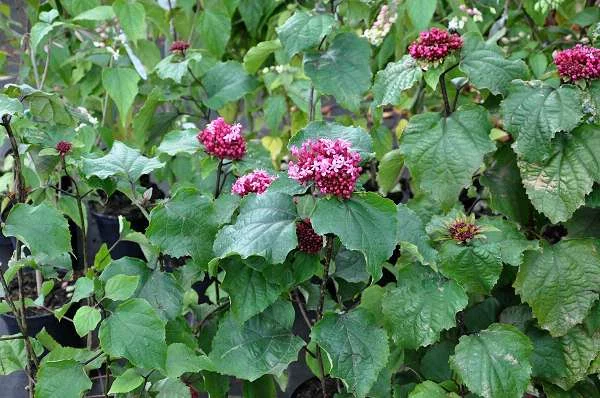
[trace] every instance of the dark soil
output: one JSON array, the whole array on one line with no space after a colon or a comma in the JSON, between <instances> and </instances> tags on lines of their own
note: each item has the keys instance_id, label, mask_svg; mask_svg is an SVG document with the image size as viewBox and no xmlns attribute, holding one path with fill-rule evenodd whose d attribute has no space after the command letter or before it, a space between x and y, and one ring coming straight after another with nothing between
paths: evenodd
<instances>
[{"instance_id":1,"label":"dark soil","mask_svg":"<svg viewBox=\"0 0 600 398\"><path fill-rule=\"evenodd\" d=\"M45 307L53 310L61 307L69 301L66 290L62 288L60 284L55 285L54 289L45 297L44 304ZM35 300L37 296L35 274L34 270L25 270L21 273L23 274L23 294L25 298L29 298ZM16 276L9 284L9 293L12 300L19 301L18 282ZM41 308L33 307L28 307L26 312L28 316L34 316L48 313L48 311Z\"/></svg>"},{"instance_id":2,"label":"dark soil","mask_svg":"<svg viewBox=\"0 0 600 398\"><path fill-rule=\"evenodd\" d=\"M323 398L323 395L320 380L315 377L304 382L292 393L291 398ZM336 381L328 378L326 381L326 398L332 398L338 392L337 388L338 388Z\"/></svg>"}]
</instances>

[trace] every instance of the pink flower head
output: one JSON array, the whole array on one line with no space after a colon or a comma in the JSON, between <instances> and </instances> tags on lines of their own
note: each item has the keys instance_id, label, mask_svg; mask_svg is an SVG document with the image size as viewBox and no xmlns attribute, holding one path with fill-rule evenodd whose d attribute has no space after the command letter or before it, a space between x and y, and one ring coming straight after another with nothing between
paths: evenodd
<instances>
[{"instance_id":1,"label":"pink flower head","mask_svg":"<svg viewBox=\"0 0 600 398\"><path fill-rule=\"evenodd\" d=\"M600 49L579 44L574 47L566 50L558 51L553 54L554 63L556 64L560 76L567 80L575 81L583 79L596 79L600 78Z\"/></svg>"},{"instance_id":2,"label":"pink flower head","mask_svg":"<svg viewBox=\"0 0 600 398\"><path fill-rule=\"evenodd\" d=\"M221 116L207 125L206 128L197 135L198 140L205 146L205 150L208 154L213 155L221 159L226 159L239 160L245 155L246 149L246 143L244 138L241 134L242 125L238 123L233 125L227 124Z\"/></svg>"},{"instance_id":3,"label":"pink flower head","mask_svg":"<svg viewBox=\"0 0 600 398\"><path fill-rule=\"evenodd\" d=\"M458 34L452 33L442 29L436 28L432 28L428 31L421 32L418 39L409 46L409 54L415 59L430 62L434 62L442 60L452 52L463 47L463 40Z\"/></svg>"},{"instance_id":4,"label":"pink flower head","mask_svg":"<svg viewBox=\"0 0 600 398\"><path fill-rule=\"evenodd\" d=\"M351 144L343 139L334 140L321 138L315 141L308 140L302 144L301 148L291 147L291 154L296 160L289 161L288 168L288 176L302 184L313 181L317 189L323 194L330 194L345 199L350 198L362 169L359 165L361 158L359 153L350 151Z\"/></svg>"},{"instance_id":5,"label":"pink flower head","mask_svg":"<svg viewBox=\"0 0 600 398\"><path fill-rule=\"evenodd\" d=\"M270 185L277 177L269 175L268 173L263 170L256 170L251 173L240 177L236 180L232 187L232 193L243 197L244 196L250 193L254 193L261 194L265 192Z\"/></svg>"},{"instance_id":6,"label":"pink flower head","mask_svg":"<svg viewBox=\"0 0 600 398\"><path fill-rule=\"evenodd\" d=\"M56 144L55 149L60 153L58 154L62 157L66 156L67 153L71 151L72 147L71 143L67 141L61 141Z\"/></svg>"},{"instance_id":7,"label":"pink flower head","mask_svg":"<svg viewBox=\"0 0 600 398\"><path fill-rule=\"evenodd\" d=\"M173 42L170 47L170 52L176 52L183 53L191 46L188 42L180 40Z\"/></svg>"},{"instance_id":8,"label":"pink flower head","mask_svg":"<svg viewBox=\"0 0 600 398\"><path fill-rule=\"evenodd\" d=\"M298 242L298 249L301 251L312 254L317 253L322 249L323 245L323 237L319 235L313 230L312 225L310 219L306 219L300 221L296 223L296 231Z\"/></svg>"}]
</instances>

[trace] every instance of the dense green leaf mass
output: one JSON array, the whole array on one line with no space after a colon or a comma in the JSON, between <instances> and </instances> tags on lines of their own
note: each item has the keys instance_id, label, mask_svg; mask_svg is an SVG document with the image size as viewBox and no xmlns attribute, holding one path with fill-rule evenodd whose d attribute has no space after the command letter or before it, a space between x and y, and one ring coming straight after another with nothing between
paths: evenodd
<instances>
[{"instance_id":1,"label":"dense green leaf mass","mask_svg":"<svg viewBox=\"0 0 600 398\"><path fill-rule=\"evenodd\" d=\"M515 290L521 296L522 300L530 305L541 327L547 330L554 336L564 336L574 326L582 322L594 302L598 299L600 291L598 287L600 283L600 258L596 242L589 240L571 240L560 242L554 245L543 244L540 251L526 251L514 284Z\"/></svg>"},{"instance_id":2,"label":"dense green leaf mass","mask_svg":"<svg viewBox=\"0 0 600 398\"><path fill-rule=\"evenodd\" d=\"M462 380L471 392L475 393L485 398L521 398L528 384L532 369L530 361L533 349L532 343L525 335L513 326L498 324L494 324L487 329L474 335L462 336L455 349L455 353L450 359L450 365Z\"/></svg>"},{"instance_id":3,"label":"dense green leaf mass","mask_svg":"<svg viewBox=\"0 0 600 398\"><path fill-rule=\"evenodd\" d=\"M405 159L405 163L410 170L417 184L425 191L445 206L449 206L455 202L461 189L470 183L472 175L481 165L485 154L494 150L495 146L488 136L491 127L488 113L484 108L477 106L470 106L459 109L448 117L444 117L437 113L428 113L416 115L411 118L403 134L400 147Z\"/></svg>"},{"instance_id":4,"label":"dense green leaf mass","mask_svg":"<svg viewBox=\"0 0 600 398\"><path fill-rule=\"evenodd\" d=\"M373 317L365 310L359 308L344 314L328 314L314 326L311 332L311 340L318 344L330 356L332 364L331 374L341 379L349 391L358 397L365 397L377 379L380 371L385 367L389 354L389 349L386 332L379 328Z\"/></svg>"}]
</instances>

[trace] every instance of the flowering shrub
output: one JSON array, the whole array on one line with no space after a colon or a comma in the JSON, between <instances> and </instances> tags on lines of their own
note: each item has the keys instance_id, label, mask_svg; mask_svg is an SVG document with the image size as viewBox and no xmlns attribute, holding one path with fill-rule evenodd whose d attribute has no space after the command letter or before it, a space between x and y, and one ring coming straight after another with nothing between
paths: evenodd
<instances>
[{"instance_id":1,"label":"flowering shrub","mask_svg":"<svg viewBox=\"0 0 600 398\"><path fill-rule=\"evenodd\" d=\"M224 1L51 0L0 4L0 133L5 138L0 155L0 397L8 390L38 398L121 397L165 398L195 397L452 398L600 398L600 118L600 15L597 1L577 0L471 1L426 0Z\"/></svg>"}]
</instances>

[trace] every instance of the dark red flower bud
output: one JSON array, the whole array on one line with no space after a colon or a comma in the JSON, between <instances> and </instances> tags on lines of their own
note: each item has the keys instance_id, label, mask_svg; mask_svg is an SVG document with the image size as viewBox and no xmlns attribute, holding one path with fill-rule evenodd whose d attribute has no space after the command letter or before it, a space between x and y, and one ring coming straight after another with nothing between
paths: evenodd
<instances>
[{"instance_id":1,"label":"dark red flower bud","mask_svg":"<svg viewBox=\"0 0 600 398\"><path fill-rule=\"evenodd\" d=\"M298 240L298 249L304 252L313 254L318 253L322 249L323 245L323 237L319 235L313 230L311 222L308 218L300 221L296 223L296 232Z\"/></svg>"},{"instance_id":2,"label":"dark red flower bud","mask_svg":"<svg viewBox=\"0 0 600 398\"><path fill-rule=\"evenodd\" d=\"M448 233L451 238L460 243L466 243L470 241L478 235L481 231L480 227L473 222L466 218L458 218L451 223L448 227Z\"/></svg>"},{"instance_id":3,"label":"dark red flower bud","mask_svg":"<svg viewBox=\"0 0 600 398\"><path fill-rule=\"evenodd\" d=\"M178 52L183 53L191 46L188 42L180 40L173 42L170 47L170 51L173 52Z\"/></svg>"},{"instance_id":4,"label":"dark red flower bud","mask_svg":"<svg viewBox=\"0 0 600 398\"><path fill-rule=\"evenodd\" d=\"M55 149L58 151L60 156L63 157L69 152L70 152L72 148L72 144L69 142L65 141L61 141L56 144L56 145Z\"/></svg>"}]
</instances>

